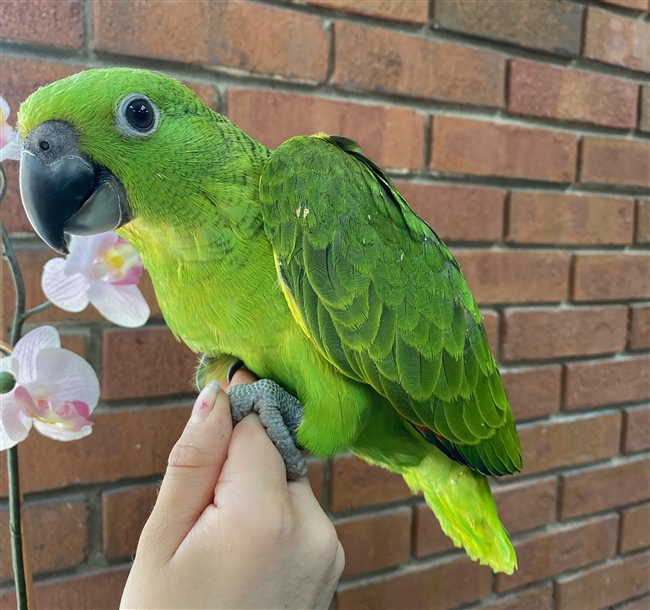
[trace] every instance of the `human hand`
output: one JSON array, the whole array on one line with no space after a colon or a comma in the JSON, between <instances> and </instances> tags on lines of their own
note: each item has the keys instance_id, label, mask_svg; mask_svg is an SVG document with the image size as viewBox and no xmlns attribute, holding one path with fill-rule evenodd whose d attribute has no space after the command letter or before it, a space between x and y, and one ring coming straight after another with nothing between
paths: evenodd
<instances>
[{"instance_id":1,"label":"human hand","mask_svg":"<svg viewBox=\"0 0 650 610\"><path fill-rule=\"evenodd\" d=\"M248 415L233 430L228 397L212 382L199 395L186 428L170 454L169 463L156 504L142 532L135 559L121 601L121 608L328 608L344 566L344 554L334 528L316 500L306 478L287 482L284 463L255 414ZM246 369L235 373L232 385L254 381L254 377Z\"/></svg>"}]
</instances>

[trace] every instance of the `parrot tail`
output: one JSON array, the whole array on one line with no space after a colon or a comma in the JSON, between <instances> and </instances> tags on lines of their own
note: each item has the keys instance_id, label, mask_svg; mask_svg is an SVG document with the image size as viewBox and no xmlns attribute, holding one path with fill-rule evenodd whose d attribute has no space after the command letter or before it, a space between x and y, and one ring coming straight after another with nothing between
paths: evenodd
<instances>
[{"instance_id":1,"label":"parrot tail","mask_svg":"<svg viewBox=\"0 0 650 610\"><path fill-rule=\"evenodd\" d=\"M457 547L463 547L471 558L491 567L493 571L511 574L517 567L516 554L506 531L500 522L487 478L483 475L451 460L432 446L430 450L418 466L401 470L406 482L414 493L422 491L429 506L433 511L445 534L449 536Z\"/></svg>"}]
</instances>

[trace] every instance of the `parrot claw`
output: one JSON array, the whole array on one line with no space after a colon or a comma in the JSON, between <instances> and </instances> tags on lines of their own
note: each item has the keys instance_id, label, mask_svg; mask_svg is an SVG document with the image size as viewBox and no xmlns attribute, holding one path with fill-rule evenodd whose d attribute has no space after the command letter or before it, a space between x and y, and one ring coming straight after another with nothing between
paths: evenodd
<instances>
[{"instance_id":1,"label":"parrot claw","mask_svg":"<svg viewBox=\"0 0 650 610\"><path fill-rule=\"evenodd\" d=\"M238 385L226 391L229 397L234 425L251 412L257 413L270 438L283 458L286 466L287 478L294 481L307 475L307 465L297 446L296 430L303 417L303 404L270 379L263 379L252 383Z\"/></svg>"},{"instance_id":2,"label":"parrot claw","mask_svg":"<svg viewBox=\"0 0 650 610\"><path fill-rule=\"evenodd\" d=\"M237 359L229 366L226 377L228 383L231 383L235 373L240 369L246 365L241 359Z\"/></svg>"}]
</instances>

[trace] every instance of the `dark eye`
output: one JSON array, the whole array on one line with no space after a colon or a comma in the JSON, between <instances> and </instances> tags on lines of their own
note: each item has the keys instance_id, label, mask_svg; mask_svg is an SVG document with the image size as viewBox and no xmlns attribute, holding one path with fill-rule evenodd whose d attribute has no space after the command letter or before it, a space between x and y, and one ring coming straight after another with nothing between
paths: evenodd
<instances>
[{"instance_id":1,"label":"dark eye","mask_svg":"<svg viewBox=\"0 0 650 610\"><path fill-rule=\"evenodd\" d=\"M124 109L124 114L127 121L133 128L142 131L147 131L154 125L155 116L150 102L145 99L134 99L127 104Z\"/></svg>"}]
</instances>

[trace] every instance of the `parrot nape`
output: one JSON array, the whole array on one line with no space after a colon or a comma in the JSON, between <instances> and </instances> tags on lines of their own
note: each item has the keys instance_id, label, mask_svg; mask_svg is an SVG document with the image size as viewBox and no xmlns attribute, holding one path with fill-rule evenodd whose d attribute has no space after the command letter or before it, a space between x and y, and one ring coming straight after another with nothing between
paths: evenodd
<instances>
[{"instance_id":1,"label":"parrot nape","mask_svg":"<svg viewBox=\"0 0 650 610\"><path fill-rule=\"evenodd\" d=\"M136 248L151 276L162 312L171 330L194 351L204 354L201 376L222 375L228 364L241 361L262 380L228 390L235 421L254 408L285 459L289 478L305 475L306 468L298 447L324 458L348 449L366 461L401 474L413 492L422 491L446 534L473 559L510 574L516 566L515 552L498 516L487 478L521 470L521 450L515 424L480 314L456 260L432 229L414 213L386 175L350 139L322 134L292 138L270 151L206 105L183 85L162 73L116 68L89 70L39 89L24 102L19 110L20 187L27 214L39 235L55 250L66 254L66 234L85 235L115 230Z\"/></svg>"}]
</instances>

